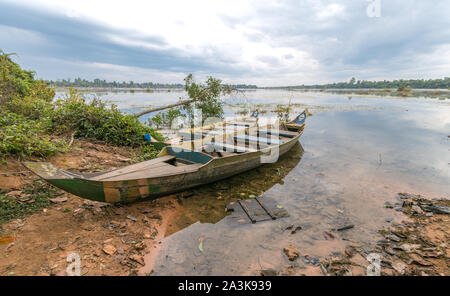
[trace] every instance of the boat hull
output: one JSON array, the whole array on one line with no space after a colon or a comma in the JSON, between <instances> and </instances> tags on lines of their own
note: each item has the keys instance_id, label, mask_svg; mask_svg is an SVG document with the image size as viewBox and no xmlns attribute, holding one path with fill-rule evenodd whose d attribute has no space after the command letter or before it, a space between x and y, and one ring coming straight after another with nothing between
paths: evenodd
<instances>
[{"instance_id":1,"label":"boat hull","mask_svg":"<svg viewBox=\"0 0 450 296\"><path fill-rule=\"evenodd\" d=\"M286 153L296 144L303 131L303 125L299 130L297 135L280 145L274 146L265 150L261 150L217 158L214 158L197 170L192 172L184 173L161 177L148 178L132 180L110 181L96 181L87 179L82 176L60 170L55 168L49 164L44 164L52 169L40 170L30 164L25 164L28 168L53 185L68 192L86 199L102 202L113 203L128 203L143 199L159 197L188 189L227 178L256 168L268 162L269 155L272 155L274 160ZM48 171L52 172L46 175Z\"/></svg>"}]
</instances>

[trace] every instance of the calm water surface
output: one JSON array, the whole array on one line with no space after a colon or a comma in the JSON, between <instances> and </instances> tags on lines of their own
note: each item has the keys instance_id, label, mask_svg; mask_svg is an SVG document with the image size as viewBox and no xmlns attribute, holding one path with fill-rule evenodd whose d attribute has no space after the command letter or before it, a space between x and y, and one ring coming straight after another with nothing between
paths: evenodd
<instances>
[{"instance_id":1,"label":"calm water surface","mask_svg":"<svg viewBox=\"0 0 450 296\"><path fill-rule=\"evenodd\" d=\"M278 162L224 181L195 189L193 198L181 198L181 212L169 228L170 235L163 240L162 249L156 259L153 275L209 275L258 274L258 270L270 268L279 269L289 264L282 251L283 247L293 243L303 254L319 258L341 250L348 244L358 245L368 249L379 239L378 230L389 225L388 220L400 221L405 217L398 212L382 207L386 201L396 203L396 193L405 192L421 194L427 197L450 197L450 100L413 98L352 97L315 93L307 93L273 90L259 90L247 92L227 99L226 116L232 116L238 110L255 108L251 104L259 104L262 109L272 110L275 104L294 104L293 116L299 110L307 107L314 115L307 118L306 130L300 140L300 144ZM225 204L238 198L261 193L265 196L274 199L289 212L289 217L255 224L233 225L223 211ZM137 93L103 94L102 97L112 101L127 112L136 112L139 108L151 104L155 106L178 101L183 92ZM335 240L327 240L323 232L346 224L354 224L354 228L338 234ZM302 226L302 230L293 235L284 229L289 225ZM199 237L203 238L203 253L199 249ZM304 265L298 259L297 265Z\"/></svg>"}]
</instances>

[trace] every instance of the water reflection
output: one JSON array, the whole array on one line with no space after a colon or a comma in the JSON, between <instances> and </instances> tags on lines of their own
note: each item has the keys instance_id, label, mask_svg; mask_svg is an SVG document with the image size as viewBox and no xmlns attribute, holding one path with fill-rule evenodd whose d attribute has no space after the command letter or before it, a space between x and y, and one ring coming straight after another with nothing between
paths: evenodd
<instances>
[{"instance_id":1,"label":"water reflection","mask_svg":"<svg viewBox=\"0 0 450 296\"><path fill-rule=\"evenodd\" d=\"M290 216L283 219L233 227L228 224L226 218L214 224L198 222L164 239L162 249L155 262L154 275L209 275L258 274L258 270L270 268L280 269L290 264L282 252L282 248L292 243L303 253L315 258L329 255L333 252L342 252L345 245L350 243L368 249L379 239L378 230L389 225L388 221L397 222L405 218L401 213L382 207L385 201L396 202L396 194L403 191L417 193L430 197L447 196L450 189L448 160L450 143L441 123L433 125L433 114L450 114L450 108L409 103L408 112L403 108L384 110L361 110L346 112L332 112L317 114L309 118L305 132L300 140L305 148L301 163L295 166L283 180L265 191L264 195L274 199L288 211ZM335 233L336 239L332 240L324 236L324 232L348 224L355 224L354 228L343 232ZM293 235L284 229L291 225L302 226L302 230ZM204 237L202 253L197 246L199 236ZM392 102L395 107L405 103ZM423 114L417 117L403 114ZM301 267L304 262L295 262ZM443 127L449 128L446 122Z\"/></svg>"},{"instance_id":2,"label":"water reflection","mask_svg":"<svg viewBox=\"0 0 450 296\"><path fill-rule=\"evenodd\" d=\"M238 199L246 199L251 195L258 196L271 188L277 184L284 184L283 179L299 164L304 152L303 147L298 142L291 150L281 157L278 162L271 164L266 164L260 167L224 180L196 188L186 195L193 195L186 198L179 194L178 201L182 206L174 219L168 229L166 235L169 235L199 221L201 223L216 223L226 216L224 209L227 204Z\"/></svg>"}]
</instances>

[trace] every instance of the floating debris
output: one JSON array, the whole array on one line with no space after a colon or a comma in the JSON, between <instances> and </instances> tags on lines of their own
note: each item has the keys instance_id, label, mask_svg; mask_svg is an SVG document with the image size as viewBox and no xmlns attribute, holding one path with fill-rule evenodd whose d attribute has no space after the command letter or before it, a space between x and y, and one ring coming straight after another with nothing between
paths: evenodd
<instances>
[{"instance_id":1,"label":"floating debris","mask_svg":"<svg viewBox=\"0 0 450 296\"><path fill-rule=\"evenodd\" d=\"M352 224L350 224L336 229L338 231L342 231L354 228L354 225Z\"/></svg>"},{"instance_id":2,"label":"floating debris","mask_svg":"<svg viewBox=\"0 0 450 296\"><path fill-rule=\"evenodd\" d=\"M254 197L256 198L247 199L229 203L226 207L226 211L232 212L231 218L236 221L240 223L244 223L249 222L253 223L270 220L275 220L275 219L288 216L287 211L282 208L275 206L275 200L263 197Z\"/></svg>"},{"instance_id":3,"label":"floating debris","mask_svg":"<svg viewBox=\"0 0 450 296\"><path fill-rule=\"evenodd\" d=\"M289 245L289 246L284 248L283 251L290 261L294 261L298 258L300 253L298 249L294 246L293 245Z\"/></svg>"}]
</instances>

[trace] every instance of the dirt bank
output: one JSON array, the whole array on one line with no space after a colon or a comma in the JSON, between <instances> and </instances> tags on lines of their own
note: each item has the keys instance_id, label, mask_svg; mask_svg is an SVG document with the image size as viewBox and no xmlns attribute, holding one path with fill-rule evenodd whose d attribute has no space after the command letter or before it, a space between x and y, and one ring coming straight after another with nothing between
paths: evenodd
<instances>
[{"instance_id":1,"label":"dirt bank","mask_svg":"<svg viewBox=\"0 0 450 296\"><path fill-rule=\"evenodd\" d=\"M67 193L59 191L49 204L43 208L36 206L35 213L5 222L0 233L0 275L65 275L68 264L66 260L68 255L74 253L81 256L81 275L112 275L147 274L151 272L151 255L164 235L170 219L177 210L177 203L174 195L152 201L145 201L128 205L117 206L87 201ZM52 163L61 168L93 172L123 166L131 161L134 151L129 149L107 146L100 143L91 143L84 141L78 141L72 151L49 159ZM18 204L24 202L28 206L38 202L32 199L25 199L29 196L23 190L24 186L32 186L36 176L26 171L17 159L8 159L7 164L0 167L0 186L5 195L16 198Z\"/></svg>"}]
</instances>

